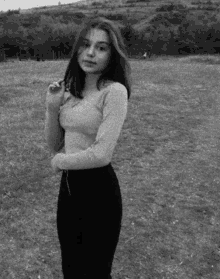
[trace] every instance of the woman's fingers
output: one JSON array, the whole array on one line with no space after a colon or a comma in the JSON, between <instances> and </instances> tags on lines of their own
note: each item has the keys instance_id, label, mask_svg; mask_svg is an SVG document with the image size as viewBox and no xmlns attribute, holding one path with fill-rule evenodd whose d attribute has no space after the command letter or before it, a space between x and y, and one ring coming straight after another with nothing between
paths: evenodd
<instances>
[{"instance_id":1,"label":"woman's fingers","mask_svg":"<svg viewBox=\"0 0 220 279\"><path fill-rule=\"evenodd\" d=\"M53 82L53 83L49 85L49 90L53 92L57 92L61 90L62 89L62 85L60 84L58 83L60 82Z\"/></svg>"},{"instance_id":2,"label":"woman's fingers","mask_svg":"<svg viewBox=\"0 0 220 279\"><path fill-rule=\"evenodd\" d=\"M63 78L62 80L59 80L58 83L60 87L64 82Z\"/></svg>"},{"instance_id":3,"label":"woman's fingers","mask_svg":"<svg viewBox=\"0 0 220 279\"><path fill-rule=\"evenodd\" d=\"M58 88L61 89L63 87L64 83L64 82L65 81L61 80L57 82L53 82L53 83L49 85L49 88L53 90L54 89L56 88L57 90Z\"/></svg>"}]
</instances>

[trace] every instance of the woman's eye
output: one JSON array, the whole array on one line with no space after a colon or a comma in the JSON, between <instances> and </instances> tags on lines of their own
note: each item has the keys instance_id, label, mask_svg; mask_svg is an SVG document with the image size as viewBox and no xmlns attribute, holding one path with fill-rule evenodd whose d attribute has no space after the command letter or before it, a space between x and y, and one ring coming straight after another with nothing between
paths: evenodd
<instances>
[{"instance_id":1,"label":"woman's eye","mask_svg":"<svg viewBox=\"0 0 220 279\"><path fill-rule=\"evenodd\" d=\"M106 51L108 49L105 47L100 46L99 49L101 51Z\"/></svg>"},{"instance_id":2,"label":"woman's eye","mask_svg":"<svg viewBox=\"0 0 220 279\"><path fill-rule=\"evenodd\" d=\"M107 51L107 47L105 46L97 46L96 48L100 51ZM88 42L83 42L82 46L83 48L87 48L91 46L90 45Z\"/></svg>"}]
</instances>

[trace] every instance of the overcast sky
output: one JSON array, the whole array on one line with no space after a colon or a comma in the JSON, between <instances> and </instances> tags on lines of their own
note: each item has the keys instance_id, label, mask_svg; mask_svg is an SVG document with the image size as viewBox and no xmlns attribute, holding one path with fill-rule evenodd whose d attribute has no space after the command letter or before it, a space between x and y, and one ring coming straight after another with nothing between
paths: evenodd
<instances>
[{"instance_id":1,"label":"overcast sky","mask_svg":"<svg viewBox=\"0 0 220 279\"><path fill-rule=\"evenodd\" d=\"M0 0L0 11L8 11L9 9L11 10L15 10L19 8L23 9L27 9L35 7L47 6L52 5L57 5L59 1L62 4L66 4L76 2L79 0L17 0Z\"/></svg>"}]
</instances>

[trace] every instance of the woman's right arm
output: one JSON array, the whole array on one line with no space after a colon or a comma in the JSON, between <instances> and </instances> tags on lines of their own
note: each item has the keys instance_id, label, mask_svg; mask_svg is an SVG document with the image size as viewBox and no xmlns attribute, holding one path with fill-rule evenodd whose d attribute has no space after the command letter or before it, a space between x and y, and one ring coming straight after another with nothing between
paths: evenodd
<instances>
[{"instance_id":1,"label":"woman's right arm","mask_svg":"<svg viewBox=\"0 0 220 279\"><path fill-rule=\"evenodd\" d=\"M46 103L46 107L45 128L45 136L48 146L51 151L51 152L56 153L62 149L64 145L64 134L65 134L64 130L61 126L59 120L59 109L64 97L64 90L65 92L64 84L60 82L54 82L54 83L50 85L47 92Z\"/></svg>"}]
</instances>

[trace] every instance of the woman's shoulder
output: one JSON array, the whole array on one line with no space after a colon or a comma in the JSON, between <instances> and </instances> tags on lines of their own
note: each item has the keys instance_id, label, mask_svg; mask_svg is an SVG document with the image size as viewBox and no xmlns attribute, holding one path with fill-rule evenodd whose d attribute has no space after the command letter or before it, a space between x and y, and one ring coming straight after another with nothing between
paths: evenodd
<instances>
[{"instance_id":1,"label":"woman's shoulder","mask_svg":"<svg viewBox=\"0 0 220 279\"><path fill-rule=\"evenodd\" d=\"M104 85L104 89L108 89L107 91L115 90L119 91L117 90L127 91L126 87L121 83L116 81L109 80L105 82Z\"/></svg>"},{"instance_id":2,"label":"woman's shoulder","mask_svg":"<svg viewBox=\"0 0 220 279\"><path fill-rule=\"evenodd\" d=\"M104 95L118 96L118 97L127 95L127 88L121 83L116 81L112 81L110 82L109 82L106 88L107 90L106 89L106 94Z\"/></svg>"},{"instance_id":3,"label":"woman's shoulder","mask_svg":"<svg viewBox=\"0 0 220 279\"><path fill-rule=\"evenodd\" d=\"M122 83L114 81L108 81L105 86L99 99L99 103L103 105L110 100L111 100L114 102L119 102L127 100L127 90L125 86Z\"/></svg>"}]
</instances>

